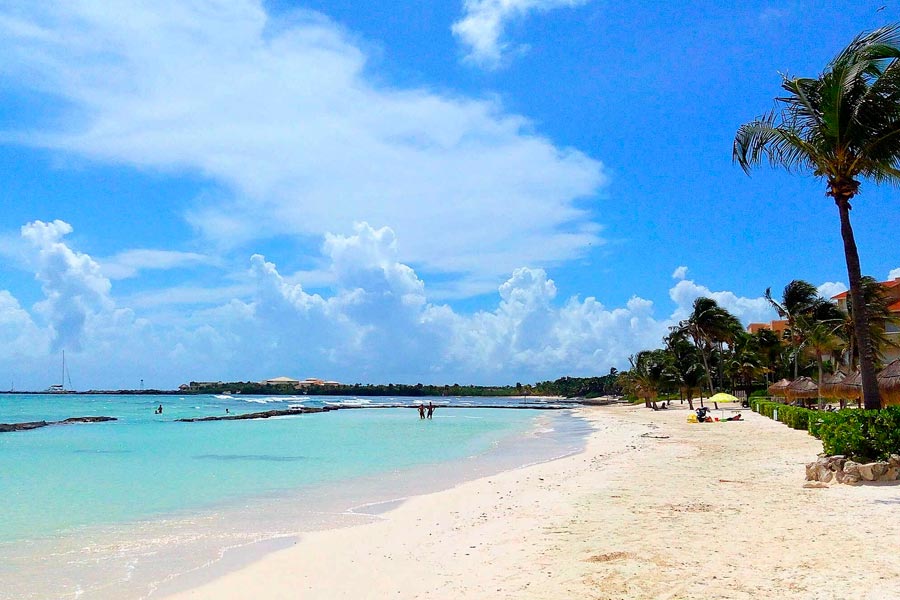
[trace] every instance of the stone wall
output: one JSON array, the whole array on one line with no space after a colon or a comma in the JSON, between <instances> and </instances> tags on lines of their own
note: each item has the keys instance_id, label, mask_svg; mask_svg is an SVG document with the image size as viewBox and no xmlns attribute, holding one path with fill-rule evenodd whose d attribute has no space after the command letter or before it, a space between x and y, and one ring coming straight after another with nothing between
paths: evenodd
<instances>
[{"instance_id":1,"label":"stone wall","mask_svg":"<svg viewBox=\"0 0 900 600\"><path fill-rule=\"evenodd\" d=\"M895 481L900 479L900 455L892 455L889 460L869 463L857 463L841 455L831 456L820 455L817 461L806 464L806 480L828 483L833 480L838 483L853 484L875 481Z\"/></svg>"}]
</instances>

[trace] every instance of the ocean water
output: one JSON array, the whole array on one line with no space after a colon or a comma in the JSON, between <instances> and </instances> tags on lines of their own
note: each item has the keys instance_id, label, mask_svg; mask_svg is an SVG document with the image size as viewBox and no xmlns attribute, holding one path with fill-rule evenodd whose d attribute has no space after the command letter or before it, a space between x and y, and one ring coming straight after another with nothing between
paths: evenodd
<instances>
[{"instance_id":1,"label":"ocean water","mask_svg":"<svg viewBox=\"0 0 900 600\"><path fill-rule=\"evenodd\" d=\"M0 422L58 420L74 416L115 416L115 422L52 426L30 431L0 434L0 498L4 504L0 526L0 598L142 598L181 575L215 563L230 548L287 538L301 531L363 522L375 513L365 509L459 479L572 450L578 429L572 416L544 411L462 408L481 399L424 399L440 404L432 421L421 421L409 407L349 410L256 420L180 423L175 418L244 413L296 405L394 406L417 404L421 399L306 398L300 397L17 395L0 395ZM165 407L162 415L153 414L159 403Z\"/></svg>"}]
</instances>

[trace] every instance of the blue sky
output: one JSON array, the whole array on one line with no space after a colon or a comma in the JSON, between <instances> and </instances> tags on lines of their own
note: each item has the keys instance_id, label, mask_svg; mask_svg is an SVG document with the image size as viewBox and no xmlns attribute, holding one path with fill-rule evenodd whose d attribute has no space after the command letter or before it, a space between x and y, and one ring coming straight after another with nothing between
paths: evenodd
<instances>
[{"instance_id":1,"label":"blue sky","mask_svg":"<svg viewBox=\"0 0 900 600\"><path fill-rule=\"evenodd\" d=\"M746 322L773 317L761 295L798 277L839 292L846 277L836 211L819 181L763 168L748 177L730 161L736 127L770 109L782 74L814 76L855 34L899 19L897 2L612 3L601 0L456 0L424 2L193 0L137 4L84 0L55 7L0 1L0 387L43 388L58 379L59 355L66 350L76 388L171 387L191 379L254 380L283 374L366 382L503 383L602 373L658 340L700 294L712 295ZM900 273L895 231L898 191L864 184L852 215L864 271L880 279Z\"/></svg>"}]
</instances>

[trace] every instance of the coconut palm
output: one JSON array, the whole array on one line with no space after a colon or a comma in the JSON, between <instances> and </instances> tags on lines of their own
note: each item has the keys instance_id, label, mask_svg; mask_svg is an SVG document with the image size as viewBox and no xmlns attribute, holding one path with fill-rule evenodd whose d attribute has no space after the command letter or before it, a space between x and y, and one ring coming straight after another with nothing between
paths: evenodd
<instances>
[{"instance_id":1,"label":"coconut palm","mask_svg":"<svg viewBox=\"0 0 900 600\"><path fill-rule=\"evenodd\" d=\"M870 276L864 276L860 279L868 319L870 340L870 353L877 369L884 360L883 349L887 347L897 347L897 343L886 334L886 325L900 323L900 319L889 308L892 301L878 281ZM858 346L853 326L853 304L848 298L847 307L847 312L842 315L842 322L838 334L846 344L846 362L852 370L856 367L858 358Z\"/></svg>"},{"instance_id":2,"label":"coconut palm","mask_svg":"<svg viewBox=\"0 0 900 600\"><path fill-rule=\"evenodd\" d=\"M689 402L689 409L693 410L693 401L694 393L700 391L704 374L704 368L702 364L698 348L687 340L686 333L676 328L672 328L670 334L664 338L666 357L665 373L669 380L675 383L683 397Z\"/></svg>"},{"instance_id":3,"label":"coconut palm","mask_svg":"<svg viewBox=\"0 0 900 600\"><path fill-rule=\"evenodd\" d=\"M630 372L634 392L639 398L643 398L648 408L656 408L656 399L664 382L665 364L665 354L662 349L642 351L628 358L632 368Z\"/></svg>"},{"instance_id":4,"label":"coconut palm","mask_svg":"<svg viewBox=\"0 0 900 600\"><path fill-rule=\"evenodd\" d=\"M817 289L811 284L802 280L793 280L783 289L781 301L777 301L772 297L771 288L767 288L764 296L776 311L779 317L787 321L787 329L785 335L791 347L794 366L793 379L798 378L798 366L797 359L799 355L798 349L802 342L796 323L797 317L804 312L809 311L818 297Z\"/></svg>"},{"instance_id":5,"label":"coconut palm","mask_svg":"<svg viewBox=\"0 0 900 600\"><path fill-rule=\"evenodd\" d=\"M769 386L769 373L776 373L782 368L781 359L783 348L781 341L777 335L771 329L760 329L753 335L754 339L753 343L757 350L760 360L760 366L766 376L766 385Z\"/></svg>"},{"instance_id":6,"label":"coconut palm","mask_svg":"<svg viewBox=\"0 0 900 600\"><path fill-rule=\"evenodd\" d=\"M721 344L734 339L734 335L742 328L738 319L725 309L719 306L715 300L705 297L699 297L694 301L692 312L688 318L678 323L678 329L688 335L700 352L703 363L710 395L714 394L710 365L710 356L714 348L718 346L721 351Z\"/></svg>"},{"instance_id":7,"label":"coconut palm","mask_svg":"<svg viewBox=\"0 0 900 600\"><path fill-rule=\"evenodd\" d=\"M733 158L746 172L766 159L774 166L811 173L827 182L826 194L834 199L838 209L851 297L854 306L859 307L853 314L856 339L861 348L870 348L870 338L861 286L861 273L858 252L849 216L850 202L859 192L860 178L868 178L876 182L900 183L900 60L900 25L894 24L858 36L833 59L817 79L783 77L782 86L788 95L776 99L776 110L740 127L734 140ZM874 365L868 352L860 352L862 392L867 409L881 408Z\"/></svg>"},{"instance_id":8,"label":"coconut palm","mask_svg":"<svg viewBox=\"0 0 900 600\"><path fill-rule=\"evenodd\" d=\"M815 357L818 370L817 383L821 385L823 377L823 355L837 349L842 344L837 334L842 321L838 318L828 319L817 319L813 317L800 316L797 323L804 333L804 349L811 353ZM818 401L819 409L825 408L820 386Z\"/></svg>"}]
</instances>

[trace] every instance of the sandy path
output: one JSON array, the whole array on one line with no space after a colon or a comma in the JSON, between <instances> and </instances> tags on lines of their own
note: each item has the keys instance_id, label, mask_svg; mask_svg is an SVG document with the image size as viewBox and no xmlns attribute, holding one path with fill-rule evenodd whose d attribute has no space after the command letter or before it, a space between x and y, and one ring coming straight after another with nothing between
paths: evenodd
<instances>
[{"instance_id":1,"label":"sandy path","mask_svg":"<svg viewBox=\"0 0 900 600\"><path fill-rule=\"evenodd\" d=\"M370 524L304 535L296 545L171 599L399 598L519 598L668 599L759 598L860 599L900 598L900 487L891 485L855 487L804 488L803 467L822 448L815 439L745 410L746 423L687 425L685 410L655 411L632 407L582 408L596 428L582 454L465 483L448 490L414 498Z\"/></svg>"}]
</instances>

